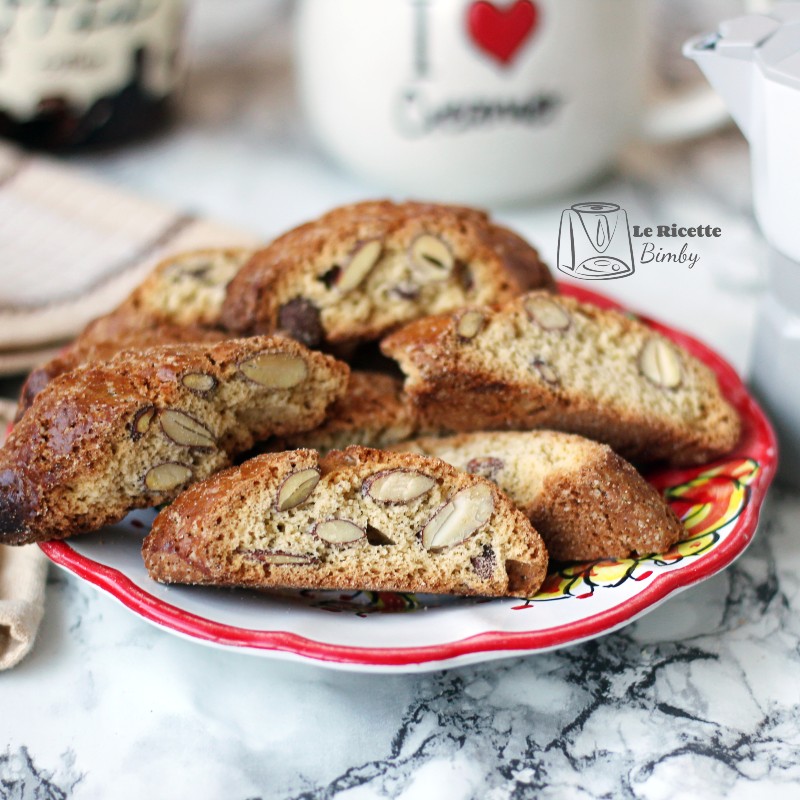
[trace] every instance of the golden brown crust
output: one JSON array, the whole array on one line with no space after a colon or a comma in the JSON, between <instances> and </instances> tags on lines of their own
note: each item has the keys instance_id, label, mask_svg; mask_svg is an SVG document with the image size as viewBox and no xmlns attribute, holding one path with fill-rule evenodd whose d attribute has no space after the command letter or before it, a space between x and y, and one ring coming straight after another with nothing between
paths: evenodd
<instances>
[{"instance_id":1,"label":"golden brown crust","mask_svg":"<svg viewBox=\"0 0 800 800\"><path fill-rule=\"evenodd\" d=\"M12 545L63 537L118 521L130 509L152 506L170 499L188 482L201 479L228 465L232 455L248 449L256 439L314 427L323 419L327 405L345 391L348 369L344 364L283 338L261 337L210 344L185 344L123 351L109 361L84 365L53 380L36 398L0 451L0 541ZM304 371L290 387L269 388L252 380L251 359L265 355L302 362ZM177 465L167 478L150 470L164 464Z\"/></svg>"},{"instance_id":2,"label":"golden brown crust","mask_svg":"<svg viewBox=\"0 0 800 800\"><path fill-rule=\"evenodd\" d=\"M675 464L699 464L730 451L739 439L740 421L734 408L723 398L712 370L638 321L617 311L605 310L562 296L545 296L563 312L568 321L563 329L543 329L526 310L526 302L544 295L531 293L498 307L477 309L485 318L481 331L467 342L455 332L461 313L425 318L412 323L383 340L381 351L398 361L406 376L405 388L427 425L453 431L550 428L577 433L608 443L628 459L642 461L667 460ZM659 386L644 376L641 366L643 347L651 341L663 344L675 357L681 384L677 387Z\"/></svg>"},{"instance_id":3,"label":"golden brown crust","mask_svg":"<svg viewBox=\"0 0 800 800\"><path fill-rule=\"evenodd\" d=\"M490 224L480 230L486 245L498 255L505 270L513 279L519 292L541 289L556 292L557 288L555 281L544 263L538 259L538 254L532 255L532 246L516 232L496 224Z\"/></svg>"},{"instance_id":4,"label":"golden brown crust","mask_svg":"<svg viewBox=\"0 0 800 800\"><path fill-rule=\"evenodd\" d=\"M216 342L226 338L226 334L221 331L190 326L179 326L168 324L160 324L153 328L141 329L132 328L124 330L111 339L96 339L92 336L81 336L50 361L32 371L26 380L21 390L16 419L17 422L30 406L35 398L51 380L83 364L91 362L107 361L121 351L132 348L141 349L166 344L197 342Z\"/></svg>"},{"instance_id":5,"label":"golden brown crust","mask_svg":"<svg viewBox=\"0 0 800 800\"><path fill-rule=\"evenodd\" d=\"M416 452L440 458L459 469L482 475L495 482L529 518L541 535L553 561L587 561L605 558L620 558L665 551L685 534L683 526L658 492L627 462L606 446L579 436L553 431L532 431L461 434L442 438L427 437L396 445L391 449Z\"/></svg>"},{"instance_id":6,"label":"golden brown crust","mask_svg":"<svg viewBox=\"0 0 800 800\"><path fill-rule=\"evenodd\" d=\"M223 326L238 333L264 333L282 330L308 345L338 345L377 339L396 326L423 315L453 309L467 302L501 302L532 286L555 290L554 280L534 249L515 234L492 223L485 213L468 208L412 202L397 204L386 200L365 202L338 208L316 220L295 228L256 253L230 283L222 312ZM412 244L425 233L439 238L453 256L454 265L448 274L420 276L409 255ZM341 274L358 248L369 242L382 242L381 258L356 286L345 291L340 288Z\"/></svg>"},{"instance_id":7,"label":"golden brown crust","mask_svg":"<svg viewBox=\"0 0 800 800\"><path fill-rule=\"evenodd\" d=\"M679 520L669 507L631 465L608 448L603 458L582 468L577 475L553 476L546 481L540 502L523 510L541 532L553 559L565 561L582 561L606 558L624 558L664 552L681 539L685 531Z\"/></svg>"},{"instance_id":8,"label":"golden brown crust","mask_svg":"<svg viewBox=\"0 0 800 800\"><path fill-rule=\"evenodd\" d=\"M333 451L321 461L315 451L303 450L259 456L186 491L158 516L142 547L145 564L152 578L162 581L232 586L317 588L529 596L537 590L546 573L547 556L540 538L527 520L494 485L481 478L461 473L438 460L407 453L392 453L353 446L344 451ZM418 531L456 494L477 488L491 499L491 514L466 539L442 550L425 549ZM431 486L424 495L401 503L378 502L367 492L371 480L390 471L411 471L429 477ZM287 510L278 510L276 496L287 477L302 470L319 470L321 478L304 502ZM314 533L316 523L334 518L352 520L367 533L347 546L328 544ZM275 555L306 560L302 563L275 564ZM377 532L389 535L391 542L367 538Z\"/></svg>"}]
</instances>

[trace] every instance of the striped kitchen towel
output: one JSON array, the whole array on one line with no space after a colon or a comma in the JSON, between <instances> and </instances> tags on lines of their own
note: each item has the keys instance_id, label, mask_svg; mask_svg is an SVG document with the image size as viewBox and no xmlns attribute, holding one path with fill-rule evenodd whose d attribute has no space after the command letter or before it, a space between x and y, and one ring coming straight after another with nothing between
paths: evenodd
<instances>
[{"instance_id":1,"label":"striped kitchen towel","mask_svg":"<svg viewBox=\"0 0 800 800\"><path fill-rule=\"evenodd\" d=\"M203 247L253 245L258 241L249 233L206 219L198 218L93 179L73 167L48 158L30 155L0 142L0 357L12 361L14 357L73 337L89 320L114 308L161 258L178 251Z\"/></svg>"}]
</instances>

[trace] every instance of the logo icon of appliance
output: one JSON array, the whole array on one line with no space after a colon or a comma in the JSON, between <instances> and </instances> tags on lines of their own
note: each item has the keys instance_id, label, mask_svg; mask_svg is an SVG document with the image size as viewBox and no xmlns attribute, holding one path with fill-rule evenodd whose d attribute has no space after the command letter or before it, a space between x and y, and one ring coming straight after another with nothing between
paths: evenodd
<instances>
[{"instance_id":1,"label":"logo icon of appliance","mask_svg":"<svg viewBox=\"0 0 800 800\"><path fill-rule=\"evenodd\" d=\"M626 212L616 204L603 202L586 202L575 204L562 212L560 225L557 264L559 270L575 278L587 280L605 280L619 278L634 274L634 259Z\"/></svg>"}]
</instances>

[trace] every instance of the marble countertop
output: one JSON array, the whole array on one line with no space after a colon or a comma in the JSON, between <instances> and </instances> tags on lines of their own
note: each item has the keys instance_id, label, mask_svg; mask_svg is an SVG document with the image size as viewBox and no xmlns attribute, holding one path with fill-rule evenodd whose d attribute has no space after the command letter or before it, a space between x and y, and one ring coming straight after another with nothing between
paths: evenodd
<instances>
[{"instance_id":1,"label":"marble countertop","mask_svg":"<svg viewBox=\"0 0 800 800\"><path fill-rule=\"evenodd\" d=\"M338 800L454 798L496 800L519 798L796 798L800 792L800 536L800 498L786 489L772 488L752 547L727 570L669 600L639 621L611 635L557 652L425 674L375 675L342 672L207 648L153 628L108 597L53 567L50 572L45 619L32 654L0 679L0 799L37 798L329 798ZM211 26L201 15L192 71L179 124L161 140L105 155L74 160L94 173L180 207L209 214L268 237L334 205L381 193L337 171L314 147L295 105L282 4L272 6L270 25L253 0L241 0L240 16ZM746 375L755 313L763 284L764 248L752 219L746 146L737 132L728 129L705 140L679 145L633 146L617 171L591 187L537 206L495 210L499 217L535 241L548 261L554 261L560 212L575 201L600 198L621 204L633 224L713 225L722 228L721 238L697 244L697 265L641 264L632 277L603 284L606 294L704 339Z\"/></svg>"}]
</instances>

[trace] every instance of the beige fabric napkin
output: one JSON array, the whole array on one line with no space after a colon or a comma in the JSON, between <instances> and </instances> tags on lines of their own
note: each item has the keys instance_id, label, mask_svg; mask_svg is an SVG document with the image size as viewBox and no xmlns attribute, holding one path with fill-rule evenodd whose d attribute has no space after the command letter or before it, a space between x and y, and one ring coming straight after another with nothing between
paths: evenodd
<instances>
[{"instance_id":1,"label":"beige fabric napkin","mask_svg":"<svg viewBox=\"0 0 800 800\"><path fill-rule=\"evenodd\" d=\"M21 547L0 546L0 670L7 669L17 664L32 648L44 610L45 585L48 562L37 545L28 545Z\"/></svg>"},{"instance_id":2,"label":"beige fabric napkin","mask_svg":"<svg viewBox=\"0 0 800 800\"><path fill-rule=\"evenodd\" d=\"M0 545L0 670L10 668L19 662L31 649L43 615L47 560L37 545L10 547ZM6 429L15 412L15 403L0 400L0 445L5 439Z\"/></svg>"},{"instance_id":3,"label":"beige fabric napkin","mask_svg":"<svg viewBox=\"0 0 800 800\"><path fill-rule=\"evenodd\" d=\"M0 141L0 357L71 338L93 318L114 308L163 257L184 250L221 246L256 245L259 241L252 234L216 221L195 216L97 180L74 167L53 159L30 155Z\"/></svg>"}]
</instances>

